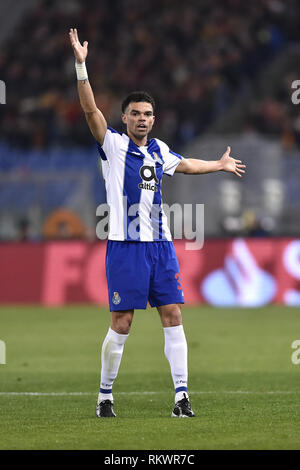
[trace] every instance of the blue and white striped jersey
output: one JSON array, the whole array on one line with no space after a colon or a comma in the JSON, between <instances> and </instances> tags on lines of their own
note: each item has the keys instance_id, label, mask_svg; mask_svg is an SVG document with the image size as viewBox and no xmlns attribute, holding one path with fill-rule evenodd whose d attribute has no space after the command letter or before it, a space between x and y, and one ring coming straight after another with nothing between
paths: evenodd
<instances>
[{"instance_id":1,"label":"blue and white striped jersey","mask_svg":"<svg viewBox=\"0 0 300 470\"><path fill-rule=\"evenodd\" d=\"M163 210L161 186L163 173L172 176L181 160L181 156L171 151L165 143L155 138L148 140L146 145L139 147L125 134L121 134L108 126L102 147L97 143L98 150L101 158L103 176L105 181L107 196L107 202L110 208L108 239L123 241L152 241L171 240L171 234L167 222L167 218Z\"/></svg>"}]
</instances>

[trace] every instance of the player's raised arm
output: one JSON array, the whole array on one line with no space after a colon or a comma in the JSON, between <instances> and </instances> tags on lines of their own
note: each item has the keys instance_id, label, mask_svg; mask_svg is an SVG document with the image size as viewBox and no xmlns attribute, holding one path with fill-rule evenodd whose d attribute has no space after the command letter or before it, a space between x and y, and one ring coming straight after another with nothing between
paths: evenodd
<instances>
[{"instance_id":1,"label":"player's raised arm","mask_svg":"<svg viewBox=\"0 0 300 470\"><path fill-rule=\"evenodd\" d=\"M77 29L70 28L69 35L76 61L75 64L78 83L78 91L81 105L86 117L87 122L92 133L96 140L102 145L104 140L105 135L107 128L107 124L103 115L96 105L93 92L88 79L85 62L88 52L88 42L85 40L82 46L78 38Z\"/></svg>"},{"instance_id":2,"label":"player's raised arm","mask_svg":"<svg viewBox=\"0 0 300 470\"><path fill-rule=\"evenodd\" d=\"M223 155L220 160L214 161L208 161L189 158L185 158L180 162L175 171L179 173L192 174L201 174L214 172L219 171L224 171L233 173L240 177L245 173L246 165L240 160L230 157L230 147L227 147L226 151Z\"/></svg>"}]
</instances>

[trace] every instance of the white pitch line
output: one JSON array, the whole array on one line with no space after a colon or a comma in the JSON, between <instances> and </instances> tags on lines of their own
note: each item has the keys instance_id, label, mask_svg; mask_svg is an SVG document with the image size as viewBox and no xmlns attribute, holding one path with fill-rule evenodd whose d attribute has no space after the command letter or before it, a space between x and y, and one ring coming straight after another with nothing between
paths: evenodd
<instances>
[{"instance_id":1,"label":"white pitch line","mask_svg":"<svg viewBox=\"0 0 300 470\"><path fill-rule=\"evenodd\" d=\"M189 391L190 395L222 394L249 395L278 395L299 394L300 390L290 391L251 391L241 390L229 391ZM93 393L94 392L0 392L0 396L51 396L55 397L64 396L97 396L97 392ZM152 391L136 392L133 391L129 392L115 392L114 395L158 395L170 393L165 391L161 392L156 391Z\"/></svg>"}]
</instances>

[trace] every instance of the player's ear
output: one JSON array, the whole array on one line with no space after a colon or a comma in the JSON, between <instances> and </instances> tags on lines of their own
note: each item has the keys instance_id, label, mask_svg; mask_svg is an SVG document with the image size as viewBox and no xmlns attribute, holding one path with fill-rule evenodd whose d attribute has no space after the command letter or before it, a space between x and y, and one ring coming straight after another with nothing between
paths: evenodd
<instances>
[{"instance_id":1,"label":"player's ear","mask_svg":"<svg viewBox=\"0 0 300 470\"><path fill-rule=\"evenodd\" d=\"M126 114L122 113L121 118L123 123L126 124L127 124L127 118Z\"/></svg>"}]
</instances>

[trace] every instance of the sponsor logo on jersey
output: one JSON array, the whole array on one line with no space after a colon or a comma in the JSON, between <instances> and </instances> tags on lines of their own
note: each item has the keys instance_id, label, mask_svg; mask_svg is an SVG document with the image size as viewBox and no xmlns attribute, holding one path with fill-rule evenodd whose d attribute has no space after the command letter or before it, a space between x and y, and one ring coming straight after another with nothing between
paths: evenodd
<instances>
[{"instance_id":1,"label":"sponsor logo on jersey","mask_svg":"<svg viewBox=\"0 0 300 470\"><path fill-rule=\"evenodd\" d=\"M159 191L156 185L159 182L156 174L156 170L154 166L148 165L143 165L140 169L140 175L143 181L143 182L139 183L138 185L139 189L143 189L150 190L155 192Z\"/></svg>"}]
</instances>

